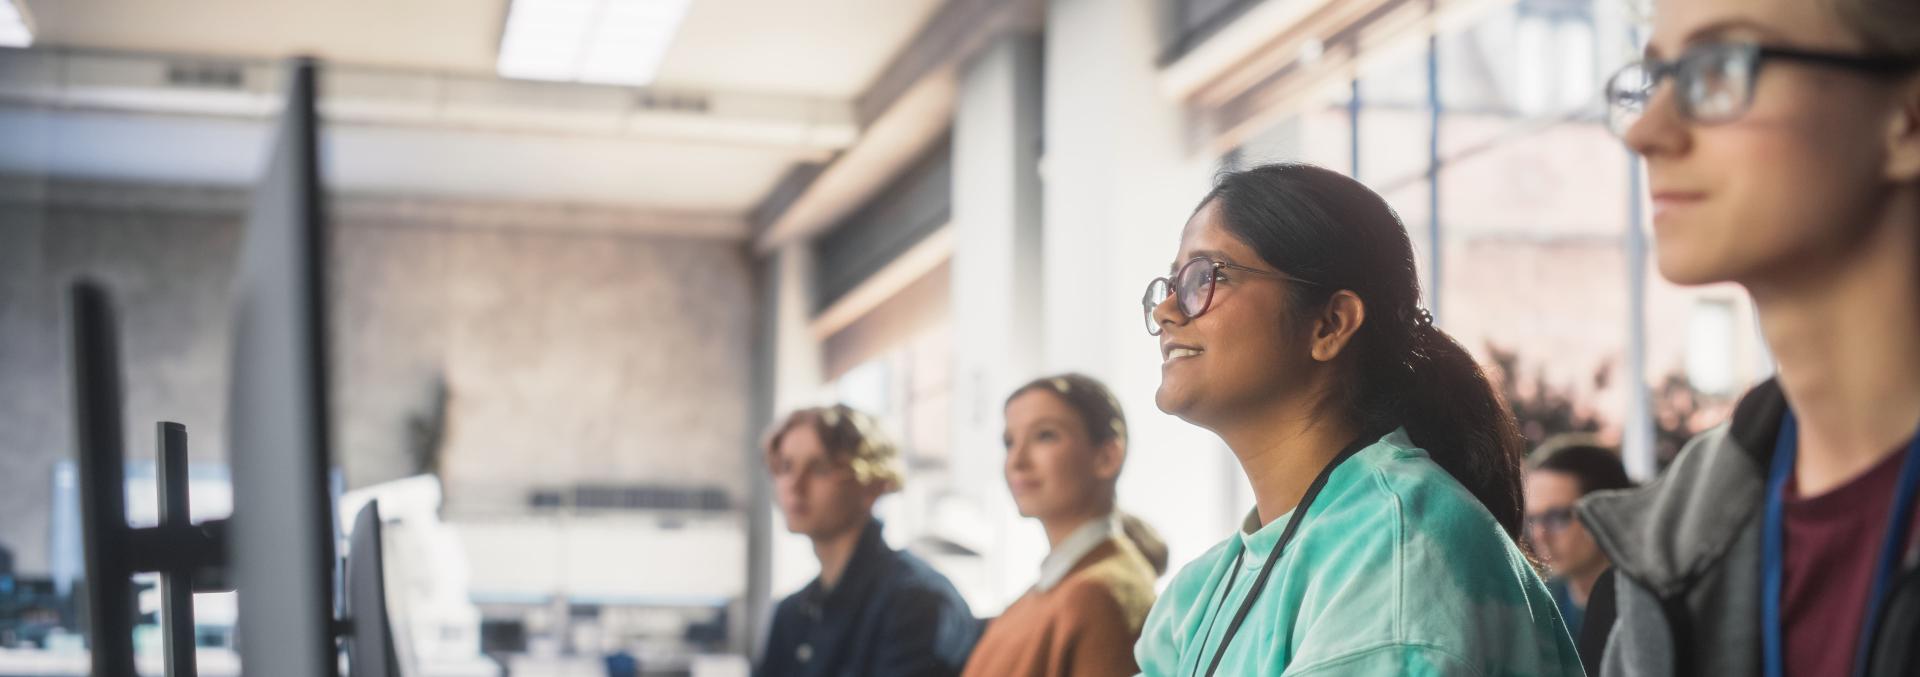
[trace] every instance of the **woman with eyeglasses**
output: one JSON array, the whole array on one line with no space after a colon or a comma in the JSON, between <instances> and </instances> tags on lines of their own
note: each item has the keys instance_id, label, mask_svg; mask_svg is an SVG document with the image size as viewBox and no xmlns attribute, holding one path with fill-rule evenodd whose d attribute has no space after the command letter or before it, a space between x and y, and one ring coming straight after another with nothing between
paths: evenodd
<instances>
[{"instance_id":1,"label":"woman with eyeglasses","mask_svg":"<svg viewBox=\"0 0 1920 677\"><path fill-rule=\"evenodd\" d=\"M1601 668L1608 675L1920 675L1920 552L1913 513L1920 484L1920 161L1920 1L1902 0L1655 0L1645 59L1615 76L1607 91L1615 130L1644 161L1654 204L1653 230L1660 273L1678 284L1737 282L1751 295L1778 374L1742 397L1729 424L1695 438L1659 480L1637 491L1587 498L1577 511L1614 566L1618 617Z\"/></svg>"},{"instance_id":2,"label":"woman with eyeglasses","mask_svg":"<svg viewBox=\"0 0 1920 677\"><path fill-rule=\"evenodd\" d=\"M1051 546L1033 586L987 626L962 675L970 677L1096 677L1106 675L1134 675L1138 670L1130 653L1154 599L1154 583L1167 566L1168 550L1156 532L1137 518L1116 511L1116 485L1127 454L1127 429L1120 405L1103 383L1082 374L1066 374L1036 379L1015 390L1005 404L1005 480L1021 515L1040 522Z\"/></svg>"},{"instance_id":3,"label":"woman with eyeglasses","mask_svg":"<svg viewBox=\"0 0 1920 677\"><path fill-rule=\"evenodd\" d=\"M1155 398L1160 409L1219 434L1240 462L1257 502L1236 533L1181 569L1155 605L1134 654L1147 675L1581 675L1581 664L1554 601L1514 539L1522 524L1520 468L1524 444L1512 417L1472 358L1422 311L1413 254L1405 229L1384 200L1356 181L1316 166L1269 165L1224 175L1186 223L1170 277L1153 279L1143 300L1148 332L1160 336L1163 380Z\"/></svg>"}]
</instances>

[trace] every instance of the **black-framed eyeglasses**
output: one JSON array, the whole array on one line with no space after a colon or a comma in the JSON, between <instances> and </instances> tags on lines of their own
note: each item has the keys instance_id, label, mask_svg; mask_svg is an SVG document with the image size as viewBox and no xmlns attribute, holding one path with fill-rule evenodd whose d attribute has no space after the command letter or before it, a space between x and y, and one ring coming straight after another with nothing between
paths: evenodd
<instances>
[{"instance_id":1,"label":"black-framed eyeglasses","mask_svg":"<svg viewBox=\"0 0 1920 677\"><path fill-rule=\"evenodd\" d=\"M1205 257L1194 257L1184 264L1170 277L1158 277L1151 279L1142 298L1142 310L1149 335L1158 336L1162 331L1153 316L1154 310L1170 296L1177 295L1176 308L1189 320L1198 317L1209 308L1222 270L1231 270L1283 279L1309 285L1317 285L1313 282L1275 271L1264 270L1218 261Z\"/></svg>"},{"instance_id":2,"label":"black-framed eyeglasses","mask_svg":"<svg viewBox=\"0 0 1920 677\"><path fill-rule=\"evenodd\" d=\"M1762 65L1771 60L1785 60L1882 76L1902 74L1920 68L1920 60L1891 57L1877 57L1763 46L1749 43L1714 43L1693 46L1672 60L1648 59L1628 64L1609 79L1605 88L1610 131L1621 138L1640 119L1659 85L1670 78L1674 82L1676 107L1684 120L1710 125L1732 121L1746 112L1753 101L1755 82Z\"/></svg>"},{"instance_id":3,"label":"black-framed eyeglasses","mask_svg":"<svg viewBox=\"0 0 1920 677\"><path fill-rule=\"evenodd\" d=\"M1523 520L1524 525L1528 533L1537 528L1549 534L1557 533L1566 529L1573 523L1574 515L1571 508L1563 507L1526 515Z\"/></svg>"}]
</instances>

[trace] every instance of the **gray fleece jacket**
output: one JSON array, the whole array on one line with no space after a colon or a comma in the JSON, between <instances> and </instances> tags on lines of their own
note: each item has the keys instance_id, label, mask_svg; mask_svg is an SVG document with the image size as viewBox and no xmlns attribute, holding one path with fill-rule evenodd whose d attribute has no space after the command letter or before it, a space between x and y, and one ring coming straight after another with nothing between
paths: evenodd
<instances>
[{"instance_id":1,"label":"gray fleece jacket","mask_svg":"<svg viewBox=\"0 0 1920 677\"><path fill-rule=\"evenodd\" d=\"M1768 380L1743 397L1729 423L1694 438L1661 477L1640 488L1591 494L1577 505L1579 517L1608 556L1616 572L1617 620L1607 642L1600 673L1607 676L1754 675L1761 674L1761 536L1766 476L1786 401L1776 382ZM1920 675L1916 653L1920 637L1920 538L1909 538L1916 546L1908 549L1874 643L1868 675Z\"/></svg>"}]
</instances>

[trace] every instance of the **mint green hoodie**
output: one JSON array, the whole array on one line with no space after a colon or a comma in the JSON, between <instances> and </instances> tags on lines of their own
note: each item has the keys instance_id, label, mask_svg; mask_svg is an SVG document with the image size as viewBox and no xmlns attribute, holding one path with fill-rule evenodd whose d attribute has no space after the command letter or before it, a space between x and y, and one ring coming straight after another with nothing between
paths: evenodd
<instances>
[{"instance_id":1,"label":"mint green hoodie","mask_svg":"<svg viewBox=\"0 0 1920 677\"><path fill-rule=\"evenodd\" d=\"M1582 675L1581 663L1550 593L1494 517L1399 429L1353 455L1331 474L1221 662L1217 675ZM1153 607L1134 652L1145 675L1204 675L1223 634L1291 515L1284 515L1262 527L1252 512L1240 531L1182 568ZM1242 569L1223 593L1237 555Z\"/></svg>"}]
</instances>

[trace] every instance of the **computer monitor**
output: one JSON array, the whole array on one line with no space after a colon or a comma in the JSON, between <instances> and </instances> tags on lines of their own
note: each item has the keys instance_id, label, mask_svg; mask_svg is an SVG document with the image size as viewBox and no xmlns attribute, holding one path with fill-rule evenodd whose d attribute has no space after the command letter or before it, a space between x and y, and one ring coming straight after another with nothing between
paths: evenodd
<instances>
[{"instance_id":1,"label":"computer monitor","mask_svg":"<svg viewBox=\"0 0 1920 677\"><path fill-rule=\"evenodd\" d=\"M401 677L397 648L394 642L387 605L387 593L384 581L384 554L383 529L377 500L368 503L355 518L350 535L346 569L346 610L348 633L346 639L350 673L354 677Z\"/></svg>"},{"instance_id":2,"label":"computer monitor","mask_svg":"<svg viewBox=\"0 0 1920 677\"><path fill-rule=\"evenodd\" d=\"M332 677L338 673L338 654L332 630L333 610L334 529L328 483L328 377L324 255L326 242L315 104L317 64L300 58L288 68L288 91L272 155L251 206L235 288L236 309L229 396L229 452L233 471L234 509L230 557L238 596L238 643L243 667L248 673L293 677Z\"/></svg>"},{"instance_id":3,"label":"computer monitor","mask_svg":"<svg viewBox=\"0 0 1920 677\"><path fill-rule=\"evenodd\" d=\"M135 677L132 640L133 612L129 535L124 496L124 437L122 427L122 389L117 326L108 293L98 282L82 281L73 285L70 298L70 333L77 456L81 471L82 527L92 674L101 677Z\"/></svg>"},{"instance_id":4,"label":"computer monitor","mask_svg":"<svg viewBox=\"0 0 1920 677\"><path fill-rule=\"evenodd\" d=\"M74 403L85 569L87 582L87 618L92 674L115 677L135 675L132 636L136 620L130 576L137 572L161 573L161 621L165 642L164 667L167 677L191 677L197 670L192 593L199 587L218 588L224 526L213 522L195 528L189 518L186 430L180 423L162 422L158 425L157 469L159 526L135 529L127 522L125 441L121 425L123 388L116 317L107 288L94 280L81 280L72 286L70 304Z\"/></svg>"},{"instance_id":5,"label":"computer monitor","mask_svg":"<svg viewBox=\"0 0 1920 677\"><path fill-rule=\"evenodd\" d=\"M161 526L134 530L127 524L124 491L125 466L120 362L113 310L105 287L85 280L73 286L72 311L75 423L79 449L93 675L134 677L132 572L161 571L167 577L168 675L182 677L194 674L190 593L229 578L238 591L237 638L243 669L250 673L294 677L336 677L339 667L334 579L337 526L330 483L324 253L326 249L315 108L317 64L302 58L290 64L288 95L271 159L254 195L235 285L236 308L229 392L229 451L233 488L233 518L195 526L187 521L185 431L176 424L160 425ZM363 543L351 568L353 650L366 657L355 663L355 675L399 675L386 613L378 514L371 507L361 515Z\"/></svg>"}]
</instances>

